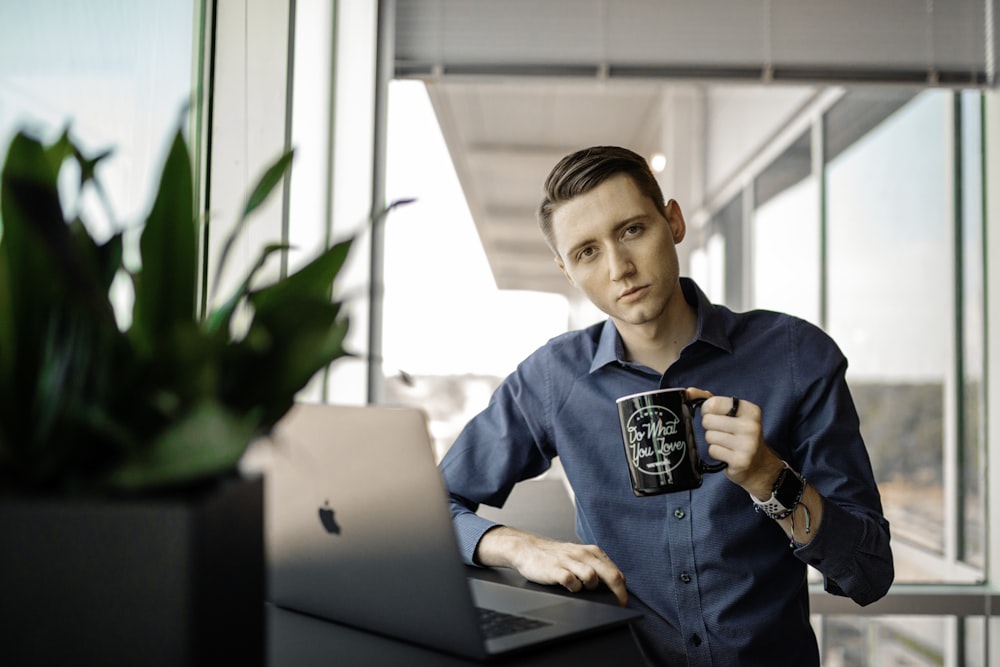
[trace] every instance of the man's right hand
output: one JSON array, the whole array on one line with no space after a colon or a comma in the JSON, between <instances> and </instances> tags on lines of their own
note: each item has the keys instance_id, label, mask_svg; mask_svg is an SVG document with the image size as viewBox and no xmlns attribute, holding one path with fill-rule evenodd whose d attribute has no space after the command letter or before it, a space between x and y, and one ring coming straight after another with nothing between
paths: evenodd
<instances>
[{"instance_id":1,"label":"man's right hand","mask_svg":"<svg viewBox=\"0 0 1000 667\"><path fill-rule=\"evenodd\" d=\"M559 584L574 593L583 589L594 590L603 582L617 598L620 605L625 607L627 596L624 575L602 549L596 546L557 541L505 526L497 526L484 533L476 549L475 556L477 562L487 567L506 567L514 569L530 581L541 584Z\"/></svg>"}]
</instances>

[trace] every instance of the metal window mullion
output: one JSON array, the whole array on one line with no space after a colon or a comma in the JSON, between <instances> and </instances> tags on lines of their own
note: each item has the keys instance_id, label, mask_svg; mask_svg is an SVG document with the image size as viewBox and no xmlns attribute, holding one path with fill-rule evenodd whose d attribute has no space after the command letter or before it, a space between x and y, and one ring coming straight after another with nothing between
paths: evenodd
<instances>
[{"instance_id":1,"label":"metal window mullion","mask_svg":"<svg viewBox=\"0 0 1000 667\"><path fill-rule=\"evenodd\" d=\"M739 274L743 276L743 281L741 293L741 303L737 306L740 311L758 307L755 301L755 281L754 271L755 237L754 230L756 225L755 216L756 199L755 194L755 176L742 188L740 231L741 241L739 260L741 265Z\"/></svg>"},{"instance_id":2,"label":"metal window mullion","mask_svg":"<svg viewBox=\"0 0 1000 667\"><path fill-rule=\"evenodd\" d=\"M964 499L966 490L963 472L965 467L965 452L964 445L966 441L965 408L965 332L964 237L964 199L962 190L964 185L963 144L963 126L961 108L961 94L952 92L953 105L952 134L953 183L954 267L954 324L955 348L954 361L955 383L955 416L954 431L956 444L955 457L955 490L956 504L954 516L955 554L956 560L962 561L965 557L965 523L966 516Z\"/></svg>"},{"instance_id":3,"label":"metal window mullion","mask_svg":"<svg viewBox=\"0 0 1000 667\"><path fill-rule=\"evenodd\" d=\"M818 290L818 309L819 325L823 330L828 330L828 292L829 288L828 265L828 229L826 161L824 115L820 112L814 120L811 126L811 170L817 181L818 198L819 246L818 269L819 273Z\"/></svg>"},{"instance_id":4,"label":"metal window mullion","mask_svg":"<svg viewBox=\"0 0 1000 667\"><path fill-rule=\"evenodd\" d=\"M288 0L288 24L287 29L284 128L283 148L286 152L292 149L295 55L296 11L296 0ZM289 246L291 245L290 230L291 183L291 170L286 170L283 179L282 191L280 231L282 242ZM282 279L288 275L288 257L289 251L287 248L280 253L279 275Z\"/></svg>"},{"instance_id":5,"label":"metal window mullion","mask_svg":"<svg viewBox=\"0 0 1000 667\"><path fill-rule=\"evenodd\" d=\"M367 375L367 399L369 403L380 403L384 393L384 371L382 365L384 282L384 254L385 250L384 221L379 221L378 216L386 205L386 165L389 85L393 75L396 4L394 0L380 0L377 4L377 27L374 126L371 201L370 214L372 222L371 227L369 313L369 349Z\"/></svg>"},{"instance_id":6,"label":"metal window mullion","mask_svg":"<svg viewBox=\"0 0 1000 667\"><path fill-rule=\"evenodd\" d=\"M959 514L962 503L960 493L960 439L962 375L961 364L962 353L961 258L960 231L960 217L961 203L957 191L959 184L960 162L955 139L959 120L954 101L956 96L952 93L952 103L946 116L946 121L952 132L951 150L945 152L951 163L950 168L944 171L953 180L945 190L946 196L952 197L950 222L953 232L951 254L953 264L952 279L953 287L951 309L952 320L950 357L953 361L945 379L943 426L942 476L944 497L943 527L944 553L946 564L956 563L960 558L961 528Z\"/></svg>"}]
</instances>

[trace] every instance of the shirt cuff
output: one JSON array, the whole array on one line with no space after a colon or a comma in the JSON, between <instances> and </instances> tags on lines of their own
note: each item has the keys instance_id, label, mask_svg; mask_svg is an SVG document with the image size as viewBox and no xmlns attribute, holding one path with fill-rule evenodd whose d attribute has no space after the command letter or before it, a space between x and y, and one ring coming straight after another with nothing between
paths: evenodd
<instances>
[{"instance_id":1,"label":"shirt cuff","mask_svg":"<svg viewBox=\"0 0 1000 667\"><path fill-rule=\"evenodd\" d=\"M824 497L823 501L823 519L814 537L809 543L795 549L795 555L801 560L819 570L824 576L824 588L828 593L855 598L859 593L864 597L865 577L857 560L860 555L870 550L870 546L864 542L864 529L862 520Z\"/></svg>"},{"instance_id":2,"label":"shirt cuff","mask_svg":"<svg viewBox=\"0 0 1000 667\"><path fill-rule=\"evenodd\" d=\"M479 542L484 534L489 530L499 525L470 511L456 516L453 523L455 529L461 555L464 562L471 565L479 565L474 558L475 552Z\"/></svg>"}]
</instances>

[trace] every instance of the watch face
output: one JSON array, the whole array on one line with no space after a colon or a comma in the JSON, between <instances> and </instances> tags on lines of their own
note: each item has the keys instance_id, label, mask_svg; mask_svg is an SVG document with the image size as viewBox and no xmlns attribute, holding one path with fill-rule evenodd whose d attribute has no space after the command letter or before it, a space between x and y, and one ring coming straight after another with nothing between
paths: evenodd
<instances>
[{"instance_id":1,"label":"watch face","mask_svg":"<svg viewBox=\"0 0 1000 667\"><path fill-rule=\"evenodd\" d=\"M786 467L779 476L773 491L775 499L779 501L786 509L791 509L797 503L800 498L800 493L803 483L800 477L791 469Z\"/></svg>"}]
</instances>

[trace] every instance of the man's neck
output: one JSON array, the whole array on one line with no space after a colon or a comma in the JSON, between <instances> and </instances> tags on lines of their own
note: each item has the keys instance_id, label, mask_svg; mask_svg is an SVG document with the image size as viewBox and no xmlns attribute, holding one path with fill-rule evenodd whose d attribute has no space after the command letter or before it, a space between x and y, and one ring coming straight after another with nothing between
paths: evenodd
<instances>
[{"instance_id":1,"label":"man's neck","mask_svg":"<svg viewBox=\"0 0 1000 667\"><path fill-rule=\"evenodd\" d=\"M641 325L630 325L615 321L624 345L626 359L644 365L657 371L662 374L676 361L684 347L694 338L697 328L697 316L695 308L688 304L678 288L674 302L659 320Z\"/></svg>"}]
</instances>

